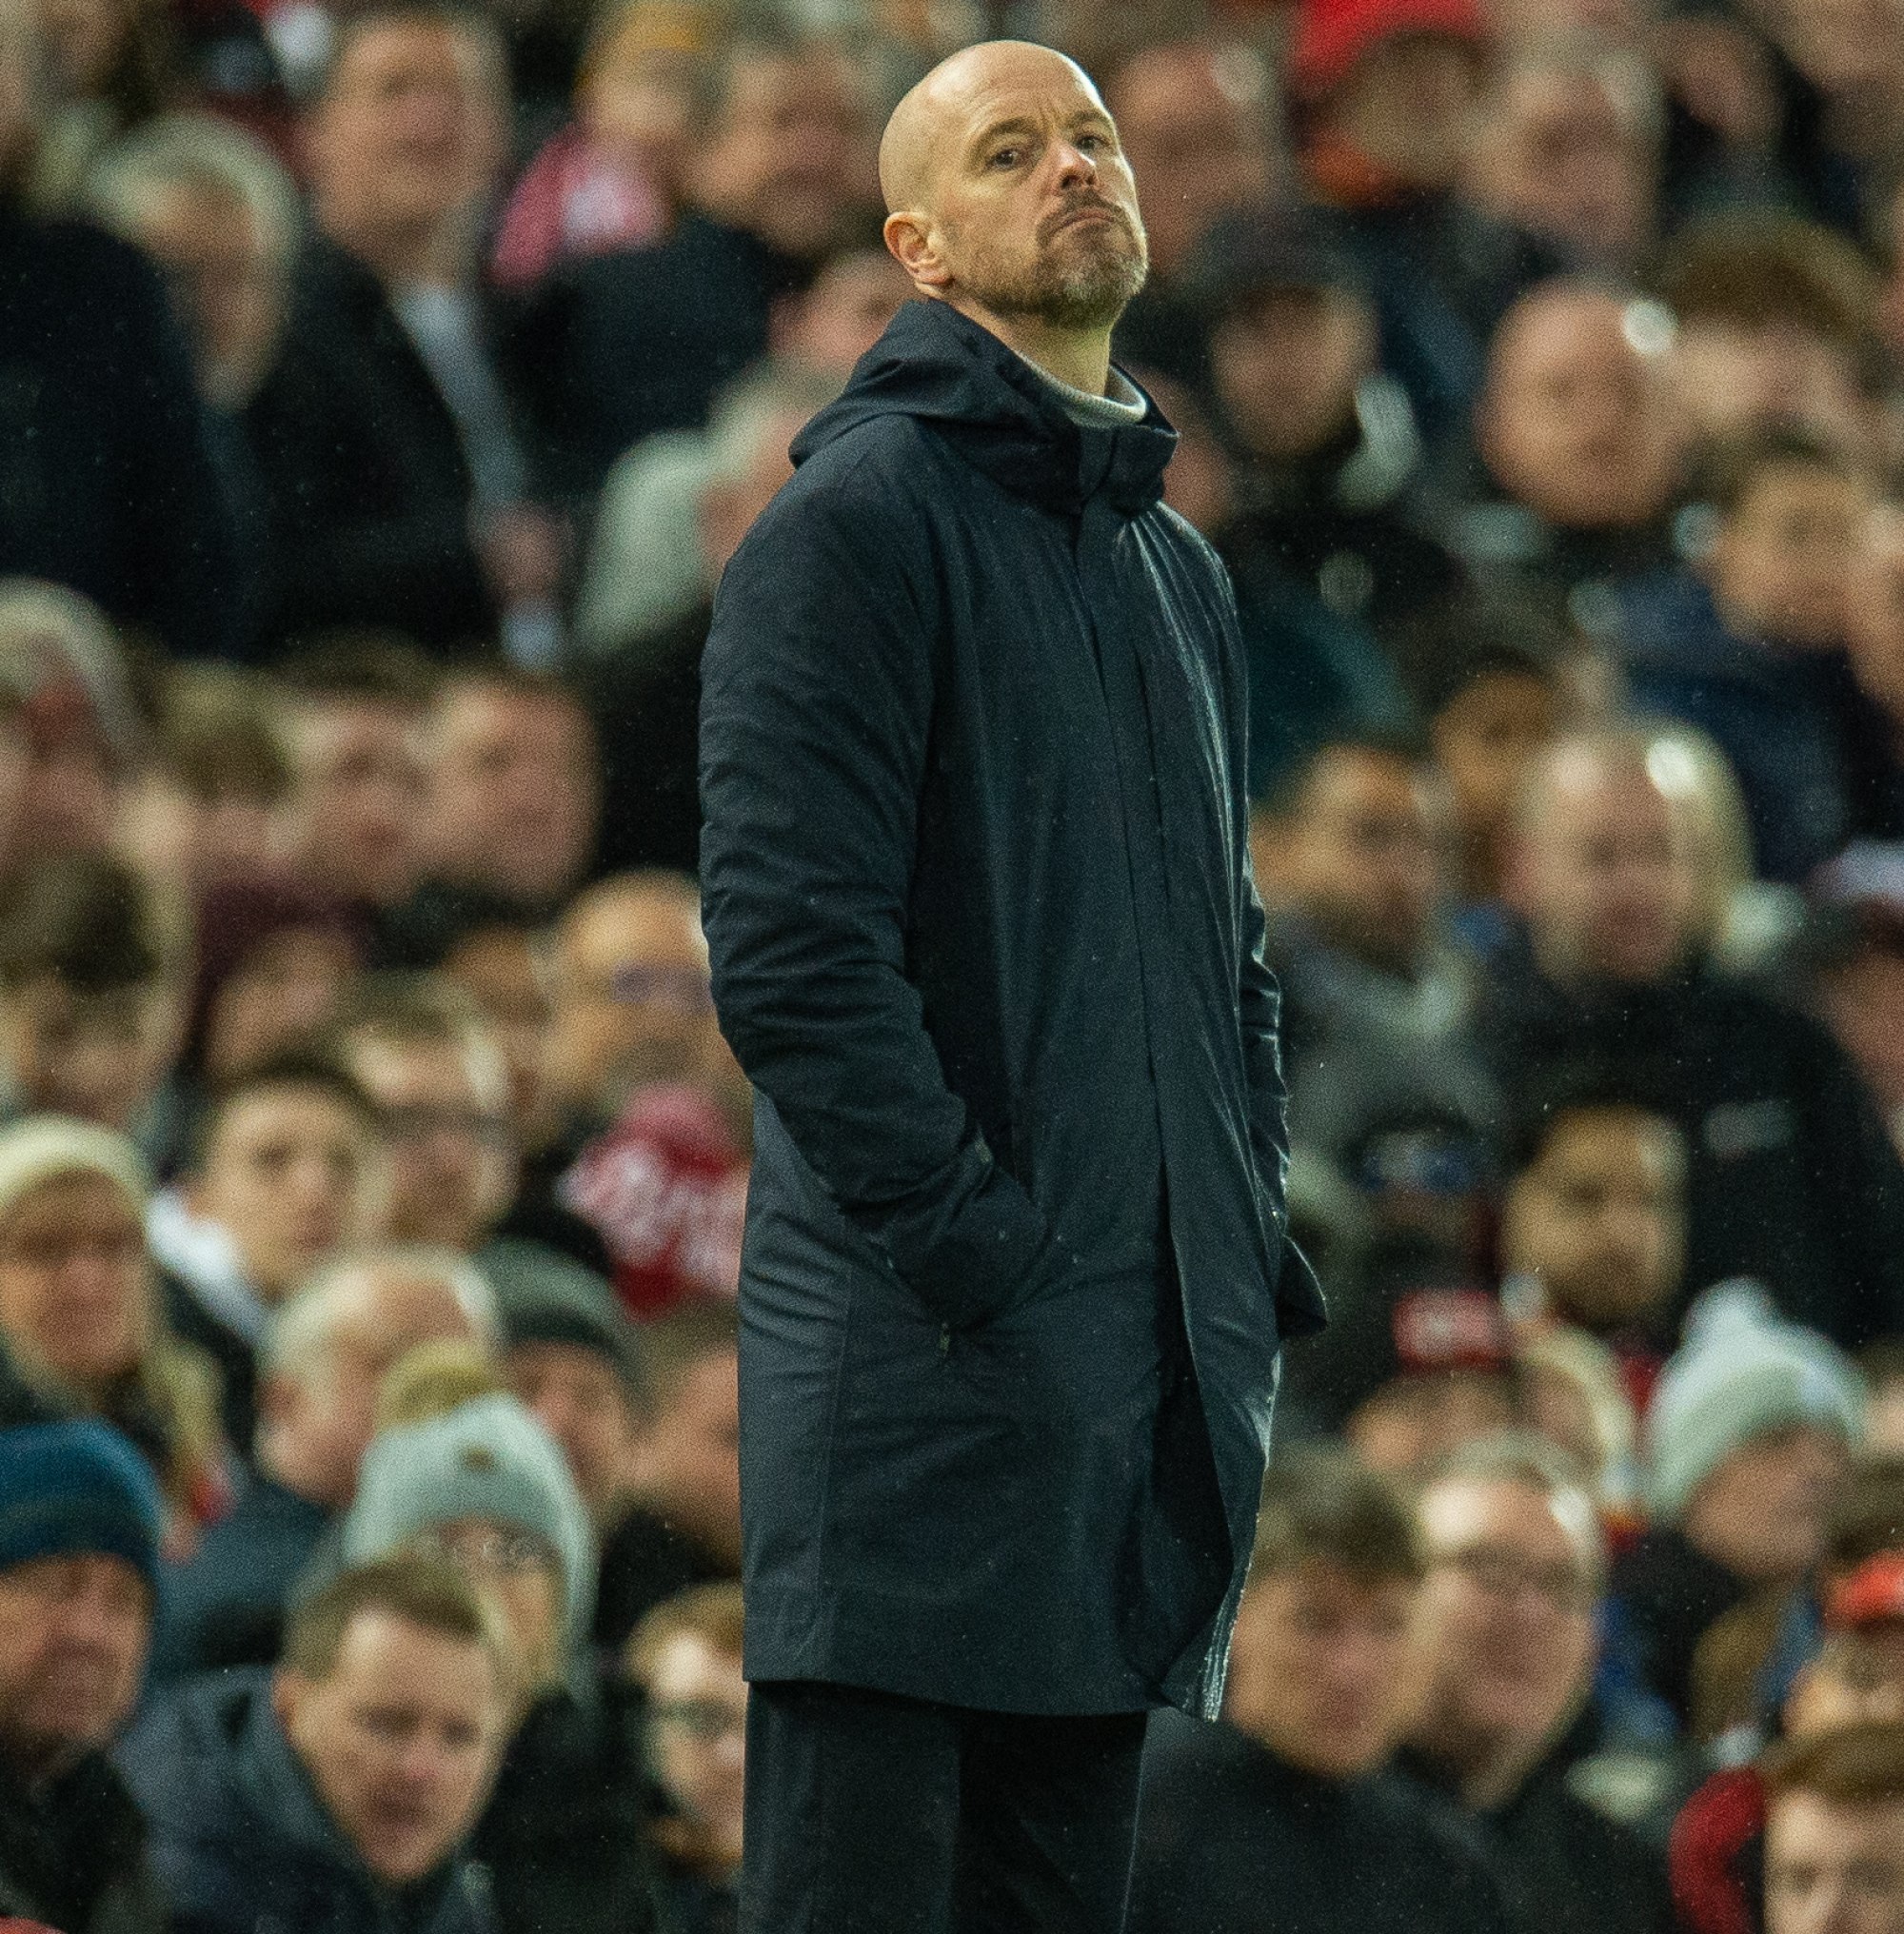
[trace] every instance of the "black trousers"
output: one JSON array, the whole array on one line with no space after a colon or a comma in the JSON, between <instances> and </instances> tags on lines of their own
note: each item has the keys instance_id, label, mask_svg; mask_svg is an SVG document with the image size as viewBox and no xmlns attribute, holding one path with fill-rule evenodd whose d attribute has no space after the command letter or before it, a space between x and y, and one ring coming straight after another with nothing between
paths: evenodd
<instances>
[{"instance_id":1,"label":"black trousers","mask_svg":"<svg viewBox=\"0 0 1904 1934\"><path fill-rule=\"evenodd\" d=\"M1071 1718L989 1713L821 1683L769 1682L752 1686L748 1713L742 1934L1118 1934L1124 1924L1146 1714Z\"/></svg>"}]
</instances>

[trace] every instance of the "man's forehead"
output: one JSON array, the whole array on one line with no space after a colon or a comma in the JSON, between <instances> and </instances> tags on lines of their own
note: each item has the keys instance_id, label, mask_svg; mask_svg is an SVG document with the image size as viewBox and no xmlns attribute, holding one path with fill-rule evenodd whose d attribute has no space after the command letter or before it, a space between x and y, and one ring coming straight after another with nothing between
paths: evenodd
<instances>
[{"instance_id":1,"label":"man's forehead","mask_svg":"<svg viewBox=\"0 0 1904 1934\"><path fill-rule=\"evenodd\" d=\"M1074 66L1053 62L1026 70L981 76L948 112L948 121L962 139L979 139L988 128L1015 123L1036 125L1053 118L1066 121L1109 115L1093 83Z\"/></svg>"}]
</instances>

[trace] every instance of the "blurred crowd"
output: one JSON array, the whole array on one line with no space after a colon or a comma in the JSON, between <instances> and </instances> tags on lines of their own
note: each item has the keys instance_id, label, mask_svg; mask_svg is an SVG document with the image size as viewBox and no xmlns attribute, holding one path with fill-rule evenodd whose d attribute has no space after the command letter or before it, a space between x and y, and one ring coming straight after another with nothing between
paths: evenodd
<instances>
[{"instance_id":1,"label":"blurred crowd","mask_svg":"<svg viewBox=\"0 0 1904 1934\"><path fill-rule=\"evenodd\" d=\"M1002 31L1066 48L1098 77L1135 166L1152 260L1117 352L1180 433L1167 495L1229 563L1251 667L1252 852L1282 991L1295 1230L1330 1293L1332 1327L1286 1353L1273 1470L1221 1725L1156 1721L1133 1899L1140 1933L1904 1934L1904 8L1895 0L0 0L0 1916L69 1934L711 1934L736 1926L744 1767L735 1310L750 1097L715 1025L695 884L698 662L722 566L791 468L786 449L910 295L881 243L874 146L898 96L944 52Z\"/></svg>"}]
</instances>

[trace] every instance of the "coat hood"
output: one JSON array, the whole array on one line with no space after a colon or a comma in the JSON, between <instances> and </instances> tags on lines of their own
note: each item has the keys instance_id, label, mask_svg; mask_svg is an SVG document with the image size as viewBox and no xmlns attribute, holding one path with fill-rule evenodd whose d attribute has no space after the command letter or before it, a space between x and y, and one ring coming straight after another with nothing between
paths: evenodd
<instances>
[{"instance_id":1,"label":"coat hood","mask_svg":"<svg viewBox=\"0 0 1904 1934\"><path fill-rule=\"evenodd\" d=\"M1114 430L1080 427L1065 413L1056 392L1027 362L983 326L939 300L909 301L856 367L843 396L813 417L791 446L796 465L850 430L879 417L907 415L928 424L1009 493L1072 516L1101 493L1125 516L1137 516L1160 501L1163 472L1176 446L1176 432L1152 401L1141 423Z\"/></svg>"}]
</instances>

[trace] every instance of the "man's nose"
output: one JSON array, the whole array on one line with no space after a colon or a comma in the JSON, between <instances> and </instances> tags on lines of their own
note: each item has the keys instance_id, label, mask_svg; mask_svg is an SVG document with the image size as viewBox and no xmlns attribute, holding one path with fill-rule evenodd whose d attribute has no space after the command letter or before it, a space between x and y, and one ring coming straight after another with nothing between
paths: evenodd
<instances>
[{"instance_id":1,"label":"man's nose","mask_svg":"<svg viewBox=\"0 0 1904 1934\"><path fill-rule=\"evenodd\" d=\"M1094 159L1071 142L1061 140L1056 147L1060 187L1066 188L1094 185L1098 176Z\"/></svg>"}]
</instances>

